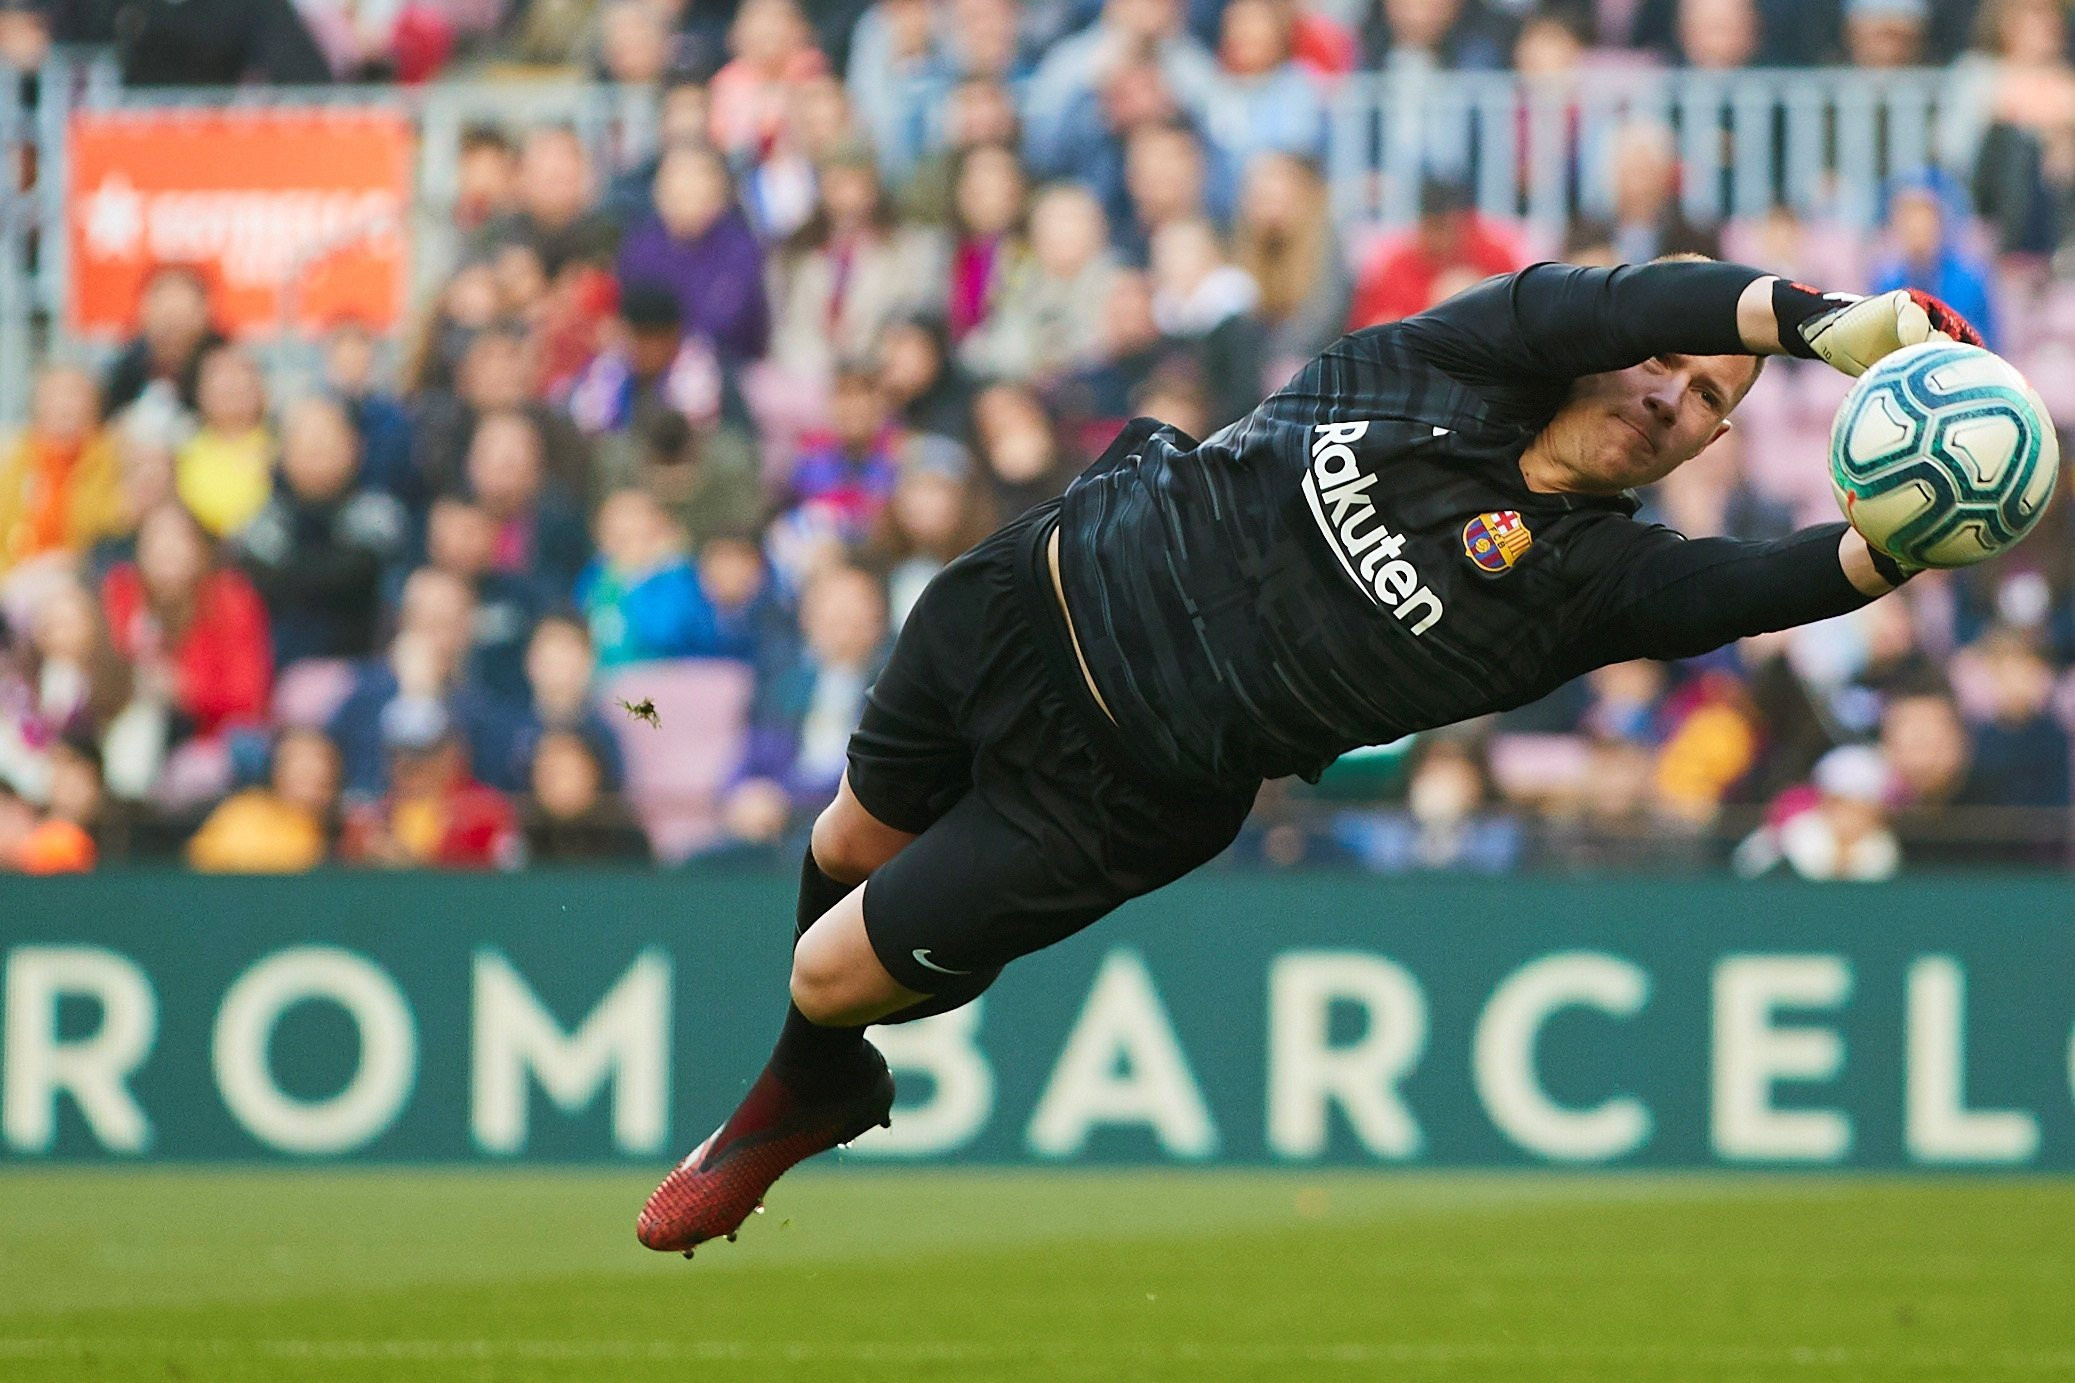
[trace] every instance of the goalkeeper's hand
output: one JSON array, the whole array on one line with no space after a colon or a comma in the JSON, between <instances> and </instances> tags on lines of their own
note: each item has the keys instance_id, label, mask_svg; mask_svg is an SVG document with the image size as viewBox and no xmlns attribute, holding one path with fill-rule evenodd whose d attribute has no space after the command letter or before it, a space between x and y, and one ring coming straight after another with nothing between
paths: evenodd
<instances>
[{"instance_id":1,"label":"goalkeeper's hand","mask_svg":"<svg viewBox=\"0 0 2075 1383\"><path fill-rule=\"evenodd\" d=\"M1857 300L1805 320L1796 328L1811 354L1854 378L1893 351L1928 341L1948 341L1983 347L1984 342L1978 331L1945 302L1915 289L1901 289Z\"/></svg>"}]
</instances>

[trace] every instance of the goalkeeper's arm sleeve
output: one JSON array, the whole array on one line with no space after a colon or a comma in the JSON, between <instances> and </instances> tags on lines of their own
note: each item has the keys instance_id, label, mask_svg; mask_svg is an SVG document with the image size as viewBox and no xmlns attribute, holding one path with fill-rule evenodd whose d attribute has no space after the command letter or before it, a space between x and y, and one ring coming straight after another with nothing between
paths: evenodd
<instances>
[{"instance_id":1,"label":"goalkeeper's arm sleeve","mask_svg":"<svg viewBox=\"0 0 2075 1383\"><path fill-rule=\"evenodd\" d=\"M1527 378L1557 381L1626 368L1661 354L1752 354L1738 327L1738 303L1745 289L1764 274L1745 266L1707 261L1673 261L1608 269L1546 263L1492 279L1398 326L1408 340L1446 372L1470 383L1516 384Z\"/></svg>"},{"instance_id":2,"label":"goalkeeper's arm sleeve","mask_svg":"<svg viewBox=\"0 0 2075 1383\"><path fill-rule=\"evenodd\" d=\"M1838 557L1845 524L1820 524L1775 541L1751 542L1728 538L1684 539L1669 530L1610 519L1603 537L1624 547L1593 584L1590 613L1579 644L1591 657L1590 666L1641 657L1672 659L1696 656L1741 638L1831 618L1862 607L1872 599L1851 584Z\"/></svg>"}]
</instances>

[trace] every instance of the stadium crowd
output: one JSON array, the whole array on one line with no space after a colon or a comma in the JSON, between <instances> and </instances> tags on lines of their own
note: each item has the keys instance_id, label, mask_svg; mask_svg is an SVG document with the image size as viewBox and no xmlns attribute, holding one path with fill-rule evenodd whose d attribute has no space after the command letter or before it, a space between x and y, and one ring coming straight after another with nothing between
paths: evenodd
<instances>
[{"instance_id":1,"label":"stadium crowd","mask_svg":"<svg viewBox=\"0 0 2075 1383\"><path fill-rule=\"evenodd\" d=\"M253 349L219 331L208 274L176 263L152 274L129 341L90 368L59 355L36 379L31 422L0 455L0 864L38 872L180 856L203 870L284 870L343 864L461 867L762 854L797 836L834 789L866 686L929 575L989 529L1059 492L1130 415L1150 413L1200 437L1234 419L1343 330L1403 315L1536 256L1614 263L1698 250L1853 290L1919 285L1958 305L2075 421L2075 88L2066 9L2043 0L1607 0L1569 5L1443 0L483 0L0 0L0 62L31 70L48 41L117 43L134 82L401 80L567 69L655 92L660 154L613 168L567 126L467 130L452 214L461 252L404 338L340 321L322 341L322 387L281 397ZM1271 866L1327 861L1386 871L1734 867L1873 879L1916 864L2067 860L2075 683L2075 549L2068 498L2013 558L1919 581L1855 616L1687 662L1608 667L1538 705L1340 764L1321 784L1272 783L1235 857ZM1344 244L1320 172L1328 101L1342 73L1398 65L1588 73L1595 64L1906 66L1946 58L1979 98L1978 155L1968 177L1908 172L1886 186L1878 237L1783 210L1747 223L1689 224L1670 131L1635 123L1604 149L1614 208L1547 245L1434 178L1408 232ZM1833 516L1822 447L1845 382L1819 365L1777 361L1725 440L1645 496L1648 514L1689 533L1768 537Z\"/></svg>"}]
</instances>

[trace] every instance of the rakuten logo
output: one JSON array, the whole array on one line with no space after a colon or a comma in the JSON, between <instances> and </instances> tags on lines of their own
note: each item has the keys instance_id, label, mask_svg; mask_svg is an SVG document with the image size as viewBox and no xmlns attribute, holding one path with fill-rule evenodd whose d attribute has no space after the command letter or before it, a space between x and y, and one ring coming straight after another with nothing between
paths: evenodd
<instances>
[{"instance_id":1,"label":"rakuten logo","mask_svg":"<svg viewBox=\"0 0 2075 1383\"><path fill-rule=\"evenodd\" d=\"M1367 494L1378 477L1362 472L1350 444L1366 436L1368 421L1316 425L1310 466L1301 484L1308 504L1333 553L1356 586L1382 607L1392 608L1399 621L1408 621L1411 634L1421 635L1443 616L1443 604L1422 581L1416 569L1401 557L1405 536L1390 532Z\"/></svg>"}]
</instances>

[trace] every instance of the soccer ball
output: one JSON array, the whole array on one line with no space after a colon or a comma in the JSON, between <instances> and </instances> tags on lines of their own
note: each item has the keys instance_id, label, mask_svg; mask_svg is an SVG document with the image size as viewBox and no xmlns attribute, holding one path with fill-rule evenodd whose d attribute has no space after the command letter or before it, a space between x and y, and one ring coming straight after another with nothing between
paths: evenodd
<instances>
[{"instance_id":1,"label":"soccer ball","mask_svg":"<svg viewBox=\"0 0 2075 1383\"><path fill-rule=\"evenodd\" d=\"M2020 373L1993 352L1969 345L1929 341L1894 352L1868 369L1851 390L1832 425L1829 458L1833 488L1846 518L1868 542L1906 565L1952 569L1975 563L2013 546L2038 523L2058 482L2059 446L2045 406Z\"/></svg>"}]
</instances>

